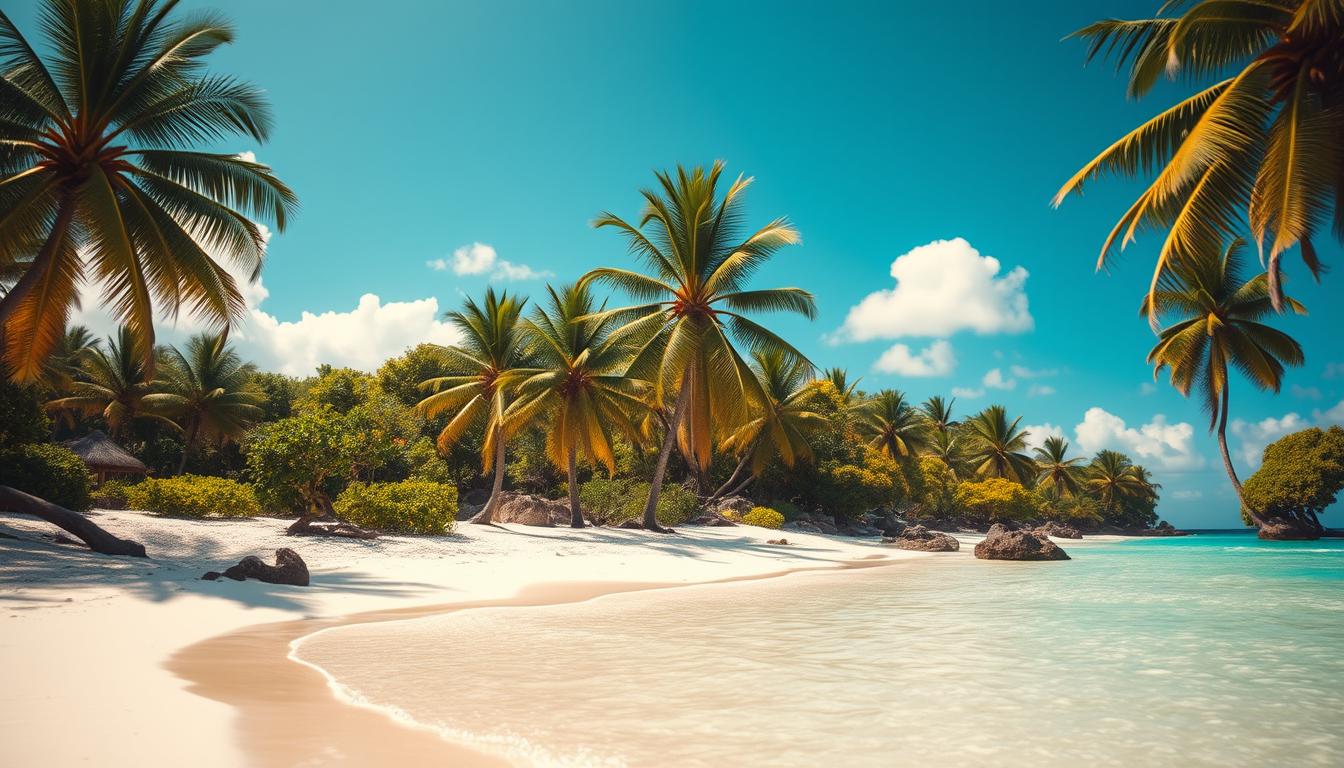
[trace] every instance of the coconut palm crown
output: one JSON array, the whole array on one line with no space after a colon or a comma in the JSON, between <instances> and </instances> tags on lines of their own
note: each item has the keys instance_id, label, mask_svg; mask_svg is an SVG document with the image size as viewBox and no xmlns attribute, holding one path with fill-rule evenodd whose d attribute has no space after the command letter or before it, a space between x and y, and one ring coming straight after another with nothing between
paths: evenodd
<instances>
[{"instance_id":1,"label":"coconut palm crown","mask_svg":"<svg viewBox=\"0 0 1344 768\"><path fill-rule=\"evenodd\" d=\"M213 327L225 328L246 310L234 277L219 258L250 279L259 276L266 239L254 216L283 229L298 203L293 193L263 165L235 154L197 151L193 147L241 137L260 143L269 137L272 119L263 91L253 85L203 71L205 57L234 38L233 27L212 13L177 13L175 0L42 0L39 18L47 43L44 57L4 13L0 13L0 273L15 280L0 300L0 324L10 376L21 382L39 378L45 358L57 346L82 281L97 284L111 313L128 329L136 350L152 371L155 312L174 318L183 308Z\"/></svg>"},{"instance_id":2,"label":"coconut palm crown","mask_svg":"<svg viewBox=\"0 0 1344 768\"><path fill-rule=\"evenodd\" d=\"M163 391L148 395L145 400L158 410L170 414L185 432L183 451L177 471L183 473L189 456L202 438L223 444L240 439L251 426L261 420L263 413L260 406L266 398L250 384L257 368L243 360L228 343L225 335L204 333L190 337L184 351L174 346L166 350L161 373Z\"/></svg>"},{"instance_id":3,"label":"coconut palm crown","mask_svg":"<svg viewBox=\"0 0 1344 768\"><path fill-rule=\"evenodd\" d=\"M1051 495L1062 497L1076 497L1082 490L1082 457L1068 458L1069 442L1061 436L1052 436L1047 438L1041 446L1035 449L1035 457L1038 470L1037 479L1037 486Z\"/></svg>"},{"instance_id":4,"label":"coconut palm crown","mask_svg":"<svg viewBox=\"0 0 1344 768\"><path fill-rule=\"evenodd\" d=\"M920 411L909 404L903 393L896 390L887 389L879 392L870 400L862 404L856 428L861 435L869 440L869 445L893 458L912 456L927 443L927 425Z\"/></svg>"},{"instance_id":5,"label":"coconut palm crown","mask_svg":"<svg viewBox=\"0 0 1344 768\"><path fill-rule=\"evenodd\" d=\"M1005 407L1001 405L992 405L965 421L970 440L967 460L977 474L988 477L997 477L1011 480L1023 485L1030 485L1036 476L1034 461L1026 454L1028 433L1018 427L1022 417L1009 421Z\"/></svg>"}]
</instances>

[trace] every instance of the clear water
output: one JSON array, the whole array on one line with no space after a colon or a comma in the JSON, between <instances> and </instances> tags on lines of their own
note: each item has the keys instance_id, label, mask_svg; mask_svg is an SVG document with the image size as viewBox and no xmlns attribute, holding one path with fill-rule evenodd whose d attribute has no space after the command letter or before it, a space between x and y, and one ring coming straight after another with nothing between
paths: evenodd
<instances>
[{"instance_id":1,"label":"clear water","mask_svg":"<svg viewBox=\"0 0 1344 768\"><path fill-rule=\"evenodd\" d=\"M768 581L610 596L580 605L480 610L387 624L348 627L311 637L298 652L329 671L350 696L442 729L443 734L503 753L519 765L732 766L1339 766L1344 765L1344 542L1266 543L1246 535L1204 535L1175 539L1073 545L1070 563L979 562L964 552L857 573L801 574Z\"/></svg>"}]
</instances>

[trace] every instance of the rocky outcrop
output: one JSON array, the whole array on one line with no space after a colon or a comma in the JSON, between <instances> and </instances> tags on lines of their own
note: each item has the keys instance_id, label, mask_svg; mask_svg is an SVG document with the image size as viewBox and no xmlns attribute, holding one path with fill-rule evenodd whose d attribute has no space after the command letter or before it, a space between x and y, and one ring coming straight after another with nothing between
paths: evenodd
<instances>
[{"instance_id":1,"label":"rocky outcrop","mask_svg":"<svg viewBox=\"0 0 1344 768\"><path fill-rule=\"evenodd\" d=\"M1263 540L1297 541L1304 540L1318 540L1321 536L1321 529L1305 521L1293 519L1272 518L1258 531L1258 537Z\"/></svg>"},{"instance_id":2,"label":"rocky outcrop","mask_svg":"<svg viewBox=\"0 0 1344 768\"><path fill-rule=\"evenodd\" d=\"M503 524L511 523L539 527L551 527L570 524L571 514L567 503L529 494L521 494L506 492L501 495L501 500L494 513L493 522Z\"/></svg>"},{"instance_id":3,"label":"rocky outcrop","mask_svg":"<svg viewBox=\"0 0 1344 768\"><path fill-rule=\"evenodd\" d=\"M1079 530L1069 525L1054 521L1050 521L1034 529L1037 536L1048 536L1057 538L1074 539L1082 539L1083 535Z\"/></svg>"},{"instance_id":4,"label":"rocky outcrop","mask_svg":"<svg viewBox=\"0 0 1344 768\"><path fill-rule=\"evenodd\" d=\"M707 508L708 512L721 516L732 516L727 513L732 513L740 517L751 511L757 505L751 500L741 496L729 496L715 501Z\"/></svg>"},{"instance_id":5,"label":"rocky outcrop","mask_svg":"<svg viewBox=\"0 0 1344 768\"><path fill-rule=\"evenodd\" d=\"M953 552L958 551L960 545L957 539L944 533L929 530L921 525L913 525L904 529L899 536L884 538L883 542L894 546L899 549L918 551L939 552Z\"/></svg>"},{"instance_id":6,"label":"rocky outcrop","mask_svg":"<svg viewBox=\"0 0 1344 768\"><path fill-rule=\"evenodd\" d=\"M737 523L719 514L713 513L708 513L692 519L688 521L688 524L715 527L735 527Z\"/></svg>"},{"instance_id":7,"label":"rocky outcrop","mask_svg":"<svg viewBox=\"0 0 1344 768\"><path fill-rule=\"evenodd\" d=\"M213 581L223 578L240 581L250 578L268 583L301 586L308 586L310 582L309 572L304 561L293 549L282 548L275 551L276 563L273 567L256 556L246 556L237 564L228 568L222 573L211 571L203 575L201 579Z\"/></svg>"},{"instance_id":8,"label":"rocky outcrop","mask_svg":"<svg viewBox=\"0 0 1344 768\"><path fill-rule=\"evenodd\" d=\"M995 524L990 529L985 539L977 544L974 549L975 558L983 559L1032 561L1069 560L1069 556L1057 545L1045 536L1039 536L1033 532L1024 530L1013 531L1001 524Z\"/></svg>"},{"instance_id":9,"label":"rocky outcrop","mask_svg":"<svg viewBox=\"0 0 1344 768\"><path fill-rule=\"evenodd\" d=\"M1156 526L1152 528L1133 530L1116 530L1122 535L1162 537L1167 536L1186 536L1191 534L1189 532L1177 529L1169 523L1165 521L1160 521Z\"/></svg>"}]
</instances>

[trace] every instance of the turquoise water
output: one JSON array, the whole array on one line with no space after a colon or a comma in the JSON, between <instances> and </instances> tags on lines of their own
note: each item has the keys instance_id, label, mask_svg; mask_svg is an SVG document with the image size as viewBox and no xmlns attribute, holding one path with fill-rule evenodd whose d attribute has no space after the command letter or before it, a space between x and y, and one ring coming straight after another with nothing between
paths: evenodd
<instances>
[{"instance_id":1,"label":"turquoise water","mask_svg":"<svg viewBox=\"0 0 1344 768\"><path fill-rule=\"evenodd\" d=\"M298 654L330 672L350 697L391 710L527 765L697 766L1078 766L1344 766L1344 741L1338 726L1344 707L1344 542L1271 543L1234 533L1159 540L1065 544L1075 559L1065 563L979 562L964 551L862 572L800 575L765 581L611 596L579 605L518 609L489 609L388 624L348 627L306 639Z\"/></svg>"}]
</instances>

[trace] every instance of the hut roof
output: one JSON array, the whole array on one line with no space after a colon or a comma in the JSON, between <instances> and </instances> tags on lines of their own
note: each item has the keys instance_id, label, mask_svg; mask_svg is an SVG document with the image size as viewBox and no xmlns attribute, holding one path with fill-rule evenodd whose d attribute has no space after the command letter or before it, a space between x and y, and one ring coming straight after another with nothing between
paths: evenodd
<instances>
[{"instance_id":1,"label":"hut roof","mask_svg":"<svg viewBox=\"0 0 1344 768\"><path fill-rule=\"evenodd\" d=\"M94 430L84 437L66 442L65 446L83 460L91 469L117 472L140 473L148 473L150 468L118 445L100 430Z\"/></svg>"}]
</instances>

